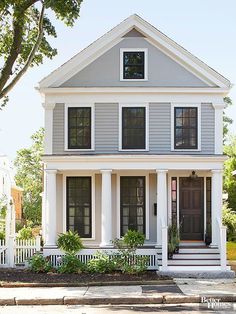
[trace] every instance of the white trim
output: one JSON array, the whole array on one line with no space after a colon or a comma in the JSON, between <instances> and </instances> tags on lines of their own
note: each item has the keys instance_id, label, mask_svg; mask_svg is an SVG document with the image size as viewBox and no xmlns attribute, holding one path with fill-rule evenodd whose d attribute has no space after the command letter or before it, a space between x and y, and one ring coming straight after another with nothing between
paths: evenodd
<instances>
[{"instance_id":1,"label":"white trim","mask_svg":"<svg viewBox=\"0 0 236 314\"><path fill-rule=\"evenodd\" d=\"M132 15L92 44L78 54L62 66L39 82L40 87L46 87L54 85L58 87L80 70L93 61L106 51L114 46L119 41L124 40L121 37L135 27L139 31L143 33L146 37L150 38L155 42L164 47L167 51L171 53L178 59L180 59L195 71L199 73L217 86L221 87L230 88L231 86L230 82L225 78L197 58L175 42L159 31L157 29L137 15Z\"/></svg>"},{"instance_id":2,"label":"white trim","mask_svg":"<svg viewBox=\"0 0 236 314\"><path fill-rule=\"evenodd\" d=\"M66 178L69 177L91 177L92 201L91 224L92 230L92 234L91 238L80 238L84 241L94 241L95 239L96 230L94 229L96 228L95 221L95 210L96 206L95 201L95 173L87 172L80 173L78 172L74 172L70 174L68 173L63 173L63 216L62 214L63 220L63 233L66 232L67 228L66 210L67 206L66 202L67 198L66 191Z\"/></svg>"},{"instance_id":3,"label":"white trim","mask_svg":"<svg viewBox=\"0 0 236 314\"><path fill-rule=\"evenodd\" d=\"M42 105L44 109L44 125L45 131L44 146L44 150L45 154L52 154L53 150L53 111L55 107L55 103L43 103Z\"/></svg>"},{"instance_id":4,"label":"white trim","mask_svg":"<svg viewBox=\"0 0 236 314\"><path fill-rule=\"evenodd\" d=\"M222 154L223 152L223 111L225 107L225 103L213 103L212 105L214 109L215 113L215 124L214 122L215 128L215 154Z\"/></svg>"},{"instance_id":5,"label":"white trim","mask_svg":"<svg viewBox=\"0 0 236 314\"><path fill-rule=\"evenodd\" d=\"M119 106L119 151L131 152L134 151L136 152L141 151L149 151L149 103L127 103L129 104L124 103L120 103ZM123 107L141 107L145 108L145 149L123 149L122 146L122 130L123 132L122 125L122 111Z\"/></svg>"},{"instance_id":6,"label":"white trim","mask_svg":"<svg viewBox=\"0 0 236 314\"><path fill-rule=\"evenodd\" d=\"M149 220L150 212L150 206L149 201L150 197L149 192L150 191L149 184L149 173L140 171L136 171L135 173L131 171L127 171L123 172L122 171L117 173L117 183L116 181L117 189L117 238L121 239L120 230L120 177L123 176L133 176L135 177L140 176L144 176L145 178L145 240L149 240L150 234L150 224Z\"/></svg>"},{"instance_id":7,"label":"white trim","mask_svg":"<svg viewBox=\"0 0 236 314\"><path fill-rule=\"evenodd\" d=\"M207 184L206 186L206 180L207 176L204 175L204 233L203 237L204 235L204 239L205 241L206 228L207 212L206 213L207 205L206 201L207 199L207 194L206 196L207 192L206 188Z\"/></svg>"},{"instance_id":8,"label":"white trim","mask_svg":"<svg viewBox=\"0 0 236 314\"><path fill-rule=\"evenodd\" d=\"M90 103L67 103L65 104L64 115L64 151L94 151L95 147L95 111L94 109L95 105ZM72 108L70 107L87 107L91 108L91 148L89 149L69 149L68 146L68 108Z\"/></svg>"},{"instance_id":9,"label":"white trim","mask_svg":"<svg viewBox=\"0 0 236 314\"><path fill-rule=\"evenodd\" d=\"M146 93L157 94L177 94L181 93L188 94L222 94L222 96L226 96L228 94L229 90L225 88L205 87L146 87L141 88L136 86L132 87L131 86L127 87L104 87L99 87L61 87L53 88L49 87L41 88L40 92L44 94L100 94L104 94L125 93L125 94L129 93L142 94ZM36 91L40 89L36 87Z\"/></svg>"},{"instance_id":10,"label":"white trim","mask_svg":"<svg viewBox=\"0 0 236 314\"><path fill-rule=\"evenodd\" d=\"M171 151L180 152L188 152L201 151L201 104L195 104L190 102L188 103L171 103ZM198 121L197 130L198 132L197 137L198 145L197 149L175 149L174 146L174 108L177 107L188 107L197 108L198 114Z\"/></svg>"},{"instance_id":11,"label":"white trim","mask_svg":"<svg viewBox=\"0 0 236 314\"><path fill-rule=\"evenodd\" d=\"M148 48L120 48L120 81L133 82L149 81L148 80ZM124 73L123 70L124 70L123 59L124 52L144 52L144 78L142 79L124 79L123 77Z\"/></svg>"}]
</instances>

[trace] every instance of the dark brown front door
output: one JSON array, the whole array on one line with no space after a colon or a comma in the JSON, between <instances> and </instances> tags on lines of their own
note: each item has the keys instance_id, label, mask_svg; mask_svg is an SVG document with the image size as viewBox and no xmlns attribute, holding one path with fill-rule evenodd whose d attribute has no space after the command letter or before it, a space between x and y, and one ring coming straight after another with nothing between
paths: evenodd
<instances>
[{"instance_id":1,"label":"dark brown front door","mask_svg":"<svg viewBox=\"0 0 236 314\"><path fill-rule=\"evenodd\" d=\"M187 177L181 177L179 183L179 193L180 193L179 197L180 229L180 236L181 240L203 240L204 236L203 232L204 226L204 182L203 178L191 179Z\"/></svg>"}]
</instances>

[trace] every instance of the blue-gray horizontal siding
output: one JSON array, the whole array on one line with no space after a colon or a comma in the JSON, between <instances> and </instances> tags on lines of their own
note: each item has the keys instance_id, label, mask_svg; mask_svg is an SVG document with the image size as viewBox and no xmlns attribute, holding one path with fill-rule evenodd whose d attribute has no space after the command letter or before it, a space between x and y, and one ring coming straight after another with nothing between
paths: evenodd
<instances>
[{"instance_id":1,"label":"blue-gray horizontal siding","mask_svg":"<svg viewBox=\"0 0 236 314\"><path fill-rule=\"evenodd\" d=\"M64 104L56 104L53 115L53 154L107 154L127 154L127 152L119 152L119 103L95 103L95 151L88 152L74 151L64 151ZM144 152L147 154L214 154L214 125L215 121L214 114L214 109L211 104L202 104L201 109L201 151L197 152L190 152L186 151L182 152L177 151L173 152L171 150L171 103L149 103L149 152ZM134 154L143 154L143 152L134 152ZM129 151L128 154L133 153Z\"/></svg>"},{"instance_id":2,"label":"blue-gray horizontal siding","mask_svg":"<svg viewBox=\"0 0 236 314\"><path fill-rule=\"evenodd\" d=\"M107 103L103 104L98 102L95 106L95 151L98 153L117 153L119 145L119 105L116 103L110 104L112 103Z\"/></svg>"},{"instance_id":3,"label":"blue-gray horizontal siding","mask_svg":"<svg viewBox=\"0 0 236 314\"><path fill-rule=\"evenodd\" d=\"M56 104L54 109L53 112L53 154L63 154L64 152L64 104Z\"/></svg>"},{"instance_id":4,"label":"blue-gray horizontal siding","mask_svg":"<svg viewBox=\"0 0 236 314\"><path fill-rule=\"evenodd\" d=\"M169 153L171 149L171 103L150 103L149 108L149 145L150 153Z\"/></svg>"}]
</instances>

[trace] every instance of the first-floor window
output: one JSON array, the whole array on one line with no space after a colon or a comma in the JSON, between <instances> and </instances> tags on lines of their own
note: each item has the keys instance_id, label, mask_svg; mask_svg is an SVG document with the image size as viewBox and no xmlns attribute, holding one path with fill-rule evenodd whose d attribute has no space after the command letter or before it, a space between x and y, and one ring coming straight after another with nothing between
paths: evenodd
<instances>
[{"instance_id":1,"label":"first-floor window","mask_svg":"<svg viewBox=\"0 0 236 314\"><path fill-rule=\"evenodd\" d=\"M91 177L67 177L67 230L77 231L81 238L91 238L91 207L92 203L91 198Z\"/></svg>"},{"instance_id":2,"label":"first-floor window","mask_svg":"<svg viewBox=\"0 0 236 314\"><path fill-rule=\"evenodd\" d=\"M121 219L120 223L121 229L121 236L123 236L129 229L138 231L145 234L145 177L124 177L126 176L120 178L120 206L121 216L120 214Z\"/></svg>"}]
</instances>

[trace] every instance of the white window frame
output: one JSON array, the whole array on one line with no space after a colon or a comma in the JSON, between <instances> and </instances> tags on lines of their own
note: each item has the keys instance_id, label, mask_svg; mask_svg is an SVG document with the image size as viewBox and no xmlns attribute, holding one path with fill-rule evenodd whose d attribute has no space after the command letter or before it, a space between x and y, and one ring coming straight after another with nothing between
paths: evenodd
<instances>
[{"instance_id":1,"label":"white window frame","mask_svg":"<svg viewBox=\"0 0 236 314\"><path fill-rule=\"evenodd\" d=\"M65 124L64 129L64 150L67 151L94 151L95 147L95 140L94 142L95 134L95 108L94 110L95 105L90 103L66 103L65 106L64 120ZM89 149L78 149L80 148L73 149L69 149L68 146L68 108L72 108L71 107L75 108L78 107L86 107L91 108L91 148Z\"/></svg>"},{"instance_id":2,"label":"white window frame","mask_svg":"<svg viewBox=\"0 0 236 314\"><path fill-rule=\"evenodd\" d=\"M149 151L149 103L135 103L131 104L121 103L119 105L119 151L142 151ZM122 146L122 134L123 130L122 125L122 111L124 107L141 107L145 108L145 148L143 149L123 149Z\"/></svg>"},{"instance_id":3,"label":"white window frame","mask_svg":"<svg viewBox=\"0 0 236 314\"><path fill-rule=\"evenodd\" d=\"M139 81L148 81L148 48L120 48L120 81L132 82ZM142 79L124 79L123 76L124 73L123 72L124 67L123 66L123 58L124 52L144 52L144 78Z\"/></svg>"},{"instance_id":4,"label":"white window frame","mask_svg":"<svg viewBox=\"0 0 236 314\"><path fill-rule=\"evenodd\" d=\"M150 194L149 196L150 191L149 182L149 173L145 173L141 171L135 171L135 173L130 171L122 171L118 173L117 174L117 223L117 238L119 239L121 238L120 227L120 177L125 176L134 177L141 176L145 177L145 240L149 240L150 238L150 211L149 202Z\"/></svg>"},{"instance_id":5,"label":"white window frame","mask_svg":"<svg viewBox=\"0 0 236 314\"><path fill-rule=\"evenodd\" d=\"M66 215L67 209L67 186L66 188L67 177L91 177L91 191L92 195L91 202L92 200L91 215L91 226L92 230L91 234L91 238L80 238L84 241L94 241L96 232L95 227L96 229L95 220L95 193L95 173L88 172L90 173L84 172L83 173L77 172L73 172L73 174L67 173L63 173L63 232L64 234L67 230L67 219Z\"/></svg>"},{"instance_id":6,"label":"white window frame","mask_svg":"<svg viewBox=\"0 0 236 314\"><path fill-rule=\"evenodd\" d=\"M171 151L179 152L183 152L190 151L188 152L195 151L201 151L201 105L199 102L198 104L194 103L171 103ZM197 130L198 134L197 135L198 147L195 149L177 149L174 147L174 143L175 139L174 138L175 134L174 129L174 109L177 107L182 107L197 108L198 116Z\"/></svg>"}]
</instances>

